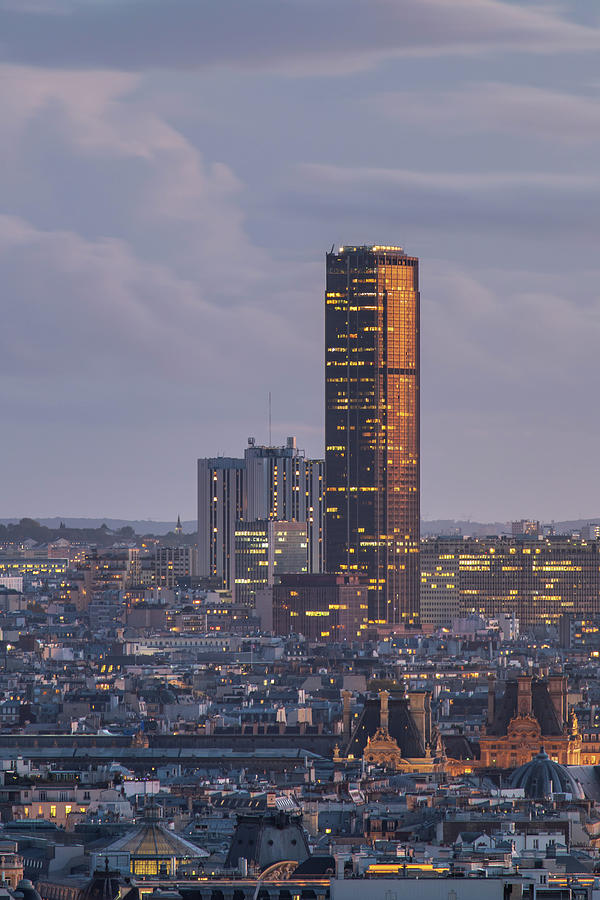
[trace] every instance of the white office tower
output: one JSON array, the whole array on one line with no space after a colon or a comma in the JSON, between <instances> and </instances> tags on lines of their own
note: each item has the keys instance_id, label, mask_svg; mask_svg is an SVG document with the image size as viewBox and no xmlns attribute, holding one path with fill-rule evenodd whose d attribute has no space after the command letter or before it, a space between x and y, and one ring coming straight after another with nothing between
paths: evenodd
<instances>
[{"instance_id":1,"label":"white office tower","mask_svg":"<svg viewBox=\"0 0 600 900\"><path fill-rule=\"evenodd\" d=\"M297 522L305 522L307 526L308 552L308 572L321 573L323 565L323 461L306 459L303 451L297 449L295 437L288 437L285 447L257 446L251 437L245 452L244 495L245 499L244 516L245 521L270 520Z\"/></svg>"},{"instance_id":2,"label":"white office tower","mask_svg":"<svg viewBox=\"0 0 600 900\"><path fill-rule=\"evenodd\" d=\"M198 576L215 578L218 585L228 589L232 589L232 567L234 556L234 541L235 525L243 516L243 484L244 460L222 457L198 460Z\"/></svg>"},{"instance_id":3,"label":"white office tower","mask_svg":"<svg viewBox=\"0 0 600 900\"><path fill-rule=\"evenodd\" d=\"M222 457L198 460L198 575L217 577L225 587L233 587L233 559L235 524L239 521L252 522L270 520L306 523L307 537L307 570L311 573L320 573L323 569L323 500L324 465L323 460L306 459L303 451L297 449L295 438L289 437L284 447L259 446L250 438L242 460Z\"/></svg>"}]
</instances>

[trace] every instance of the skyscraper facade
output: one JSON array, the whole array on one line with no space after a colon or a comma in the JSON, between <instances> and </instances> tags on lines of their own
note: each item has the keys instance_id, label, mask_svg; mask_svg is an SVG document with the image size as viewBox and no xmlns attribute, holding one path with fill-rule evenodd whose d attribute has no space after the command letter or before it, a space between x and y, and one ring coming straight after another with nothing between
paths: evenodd
<instances>
[{"instance_id":1,"label":"skyscraper facade","mask_svg":"<svg viewBox=\"0 0 600 900\"><path fill-rule=\"evenodd\" d=\"M243 516L244 460L225 457L198 459L198 575L205 577L217 578L224 588L232 589L235 525Z\"/></svg>"},{"instance_id":2,"label":"skyscraper facade","mask_svg":"<svg viewBox=\"0 0 600 900\"><path fill-rule=\"evenodd\" d=\"M367 589L358 575L322 575L283 574L273 588L272 599L272 620L271 629L276 635L301 634L310 641L321 641L325 638L332 641L352 641L360 638L367 627Z\"/></svg>"},{"instance_id":3,"label":"skyscraper facade","mask_svg":"<svg viewBox=\"0 0 600 900\"><path fill-rule=\"evenodd\" d=\"M369 617L378 623L408 624L418 617L419 598L420 456L419 429L419 307L418 258L408 257L400 247L380 246L351 246L326 254L325 374L326 510L326 571L366 575L369 587Z\"/></svg>"},{"instance_id":4,"label":"skyscraper facade","mask_svg":"<svg viewBox=\"0 0 600 900\"><path fill-rule=\"evenodd\" d=\"M324 460L307 459L303 451L297 448L295 437L288 437L284 447L259 446L251 438L244 454L245 469L244 506L244 520L249 521L266 519L295 522L306 522L308 543L308 572L319 573L323 571Z\"/></svg>"},{"instance_id":5,"label":"skyscraper facade","mask_svg":"<svg viewBox=\"0 0 600 900\"><path fill-rule=\"evenodd\" d=\"M297 448L295 438L290 437L283 447L257 445L253 438L249 439L243 458L218 457L198 460L198 575L219 579L223 587L232 589L235 583L234 536L237 523L268 520L306 523L306 566L299 570L317 573L323 571L324 481L324 461L306 458L303 451Z\"/></svg>"},{"instance_id":6,"label":"skyscraper facade","mask_svg":"<svg viewBox=\"0 0 600 900\"><path fill-rule=\"evenodd\" d=\"M306 524L299 522L277 521L272 519L249 522L238 522L235 533L235 558L233 592L234 602L254 609L257 592L273 586L282 574L307 573L307 547Z\"/></svg>"},{"instance_id":7,"label":"skyscraper facade","mask_svg":"<svg viewBox=\"0 0 600 900\"><path fill-rule=\"evenodd\" d=\"M514 614L519 621L521 630L535 626L557 626L563 616L572 615L591 620L600 614L600 541L589 541L563 536L540 538L521 534L517 537L464 538L458 537L441 537L424 540L421 549L421 622L435 626L450 625L454 619L477 615L491 617Z\"/></svg>"}]
</instances>

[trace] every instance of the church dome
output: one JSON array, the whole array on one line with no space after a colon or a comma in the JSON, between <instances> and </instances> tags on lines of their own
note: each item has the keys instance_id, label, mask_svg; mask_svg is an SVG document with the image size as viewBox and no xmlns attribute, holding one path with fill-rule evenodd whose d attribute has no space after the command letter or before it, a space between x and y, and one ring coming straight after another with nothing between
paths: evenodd
<instances>
[{"instance_id":1,"label":"church dome","mask_svg":"<svg viewBox=\"0 0 600 900\"><path fill-rule=\"evenodd\" d=\"M529 762L515 770L511 778L510 784L511 788L523 788L526 797L539 800L550 798L552 794L563 793L571 794L575 799L584 799L584 793L581 785L569 771L568 768L553 761L547 754L542 747L539 753Z\"/></svg>"}]
</instances>

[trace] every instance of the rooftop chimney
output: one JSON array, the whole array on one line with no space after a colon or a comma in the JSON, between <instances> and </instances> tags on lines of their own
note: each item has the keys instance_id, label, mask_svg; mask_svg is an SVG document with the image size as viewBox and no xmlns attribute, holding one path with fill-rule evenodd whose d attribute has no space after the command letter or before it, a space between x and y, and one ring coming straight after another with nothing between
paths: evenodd
<instances>
[{"instance_id":1,"label":"rooftop chimney","mask_svg":"<svg viewBox=\"0 0 600 900\"><path fill-rule=\"evenodd\" d=\"M519 715L530 716L532 715L532 678L529 676L523 676L518 678L518 697L517 710Z\"/></svg>"},{"instance_id":2,"label":"rooftop chimney","mask_svg":"<svg viewBox=\"0 0 600 900\"><path fill-rule=\"evenodd\" d=\"M493 675L488 678L488 705L487 720L489 726L494 722L496 709L496 683L495 678Z\"/></svg>"},{"instance_id":3,"label":"rooftop chimney","mask_svg":"<svg viewBox=\"0 0 600 900\"><path fill-rule=\"evenodd\" d=\"M566 724L568 716L567 689L567 680L564 676L558 675L551 675L548 680L548 689L551 699L556 711L559 721L563 726Z\"/></svg>"},{"instance_id":4,"label":"rooftop chimney","mask_svg":"<svg viewBox=\"0 0 600 900\"><path fill-rule=\"evenodd\" d=\"M387 732L389 729L389 692L384 690L379 692L380 706L380 728Z\"/></svg>"},{"instance_id":5,"label":"rooftop chimney","mask_svg":"<svg viewBox=\"0 0 600 900\"><path fill-rule=\"evenodd\" d=\"M350 703L352 695L350 691L344 690L341 692L343 703L343 734L345 739L349 741L350 735L350 718L351 714Z\"/></svg>"}]
</instances>

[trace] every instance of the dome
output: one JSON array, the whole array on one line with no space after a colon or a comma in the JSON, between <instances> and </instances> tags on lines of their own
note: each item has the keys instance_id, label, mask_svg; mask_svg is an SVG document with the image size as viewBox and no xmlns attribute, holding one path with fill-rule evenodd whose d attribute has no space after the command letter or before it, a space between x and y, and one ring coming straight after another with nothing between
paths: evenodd
<instances>
[{"instance_id":1,"label":"dome","mask_svg":"<svg viewBox=\"0 0 600 900\"><path fill-rule=\"evenodd\" d=\"M576 799L584 799L584 793L581 785L569 771L567 767L561 765L551 760L542 747L537 755L529 762L515 770L511 778L510 784L511 788L523 788L526 797L540 800L550 798L553 794L562 793L569 793Z\"/></svg>"},{"instance_id":2,"label":"dome","mask_svg":"<svg viewBox=\"0 0 600 900\"><path fill-rule=\"evenodd\" d=\"M175 875L180 865L210 856L208 852L174 833L154 819L148 816L144 823L113 842L104 851L108 857L114 852L128 852L130 856L132 874L142 876Z\"/></svg>"}]
</instances>

